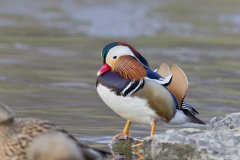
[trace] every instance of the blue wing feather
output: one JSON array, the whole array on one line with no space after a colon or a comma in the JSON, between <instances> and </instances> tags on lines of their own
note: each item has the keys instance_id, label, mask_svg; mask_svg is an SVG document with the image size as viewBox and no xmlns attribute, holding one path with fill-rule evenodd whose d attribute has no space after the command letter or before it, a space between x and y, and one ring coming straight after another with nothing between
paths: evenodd
<instances>
[{"instance_id":1,"label":"blue wing feather","mask_svg":"<svg viewBox=\"0 0 240 160\"><path fill-rule=\"evenodd\" d=\"M146 67L145 68L147 72L146 78L153 80L164 86L166 86L170 83L172 79L172 75L168 76L169 77L164 78L156 72L155 72L150 69Z\"/></svg>"},{"instance_id":2,"label":"blue wing feather","mask_svg":"<svg viewBox=\"0 0 240 160\"><path fill-rule=\"evenodd\" d=\"M147 77L151 79L154 79L159 80L159 79L164 77L160 76L157 72L155 72L148 68L146 68L147 73Z\"/></svg>"}]
</instances>

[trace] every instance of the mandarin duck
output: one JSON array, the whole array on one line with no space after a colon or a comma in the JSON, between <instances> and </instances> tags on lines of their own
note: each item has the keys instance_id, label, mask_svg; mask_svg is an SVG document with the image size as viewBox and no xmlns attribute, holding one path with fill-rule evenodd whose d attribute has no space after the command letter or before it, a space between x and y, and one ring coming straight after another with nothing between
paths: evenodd
<instances>
[{"instance_id":1,"label":"mandarin duck","mask_svg":"<svg viewBox=\"0 0 240 160\"><path fill-rule=\"evenodd\" d=\"M104 156L107 156L108 152L93 149L79 142L76 138L60 127L48 121L32 118L21 118L15 117L15 113L7 106L0 103L0 159L3 160L94 160L105 159Z\"/></svg>"},{"instance_id":2,"label":"mandarin duck","mask_svg":"<svg viewBox=\"0 0 240 160\"><path fill-rule=\"evenodd\" d=\"M123 42L114 42L106 45L103 49L101 54L103 65L100 69L97 74L96 88L99 95L104 102L109 107L119 115L127 120L126 124L122 132L114 136L113 140L117 137L124 137L126 138L130 136L129 130L132 121L141 124L151 124L151 136L155 135L156 123L159 119L171 124L182 124L188 122L202 124L206 124L196 117L197 111L189 104L184 100L188 87L188 81L186 76L182 69L175 64L171 68L165 63L161 64L159 68L155 71L151 70L147 61L138 51L128 44Z\"/></svg>"}]
</instances>

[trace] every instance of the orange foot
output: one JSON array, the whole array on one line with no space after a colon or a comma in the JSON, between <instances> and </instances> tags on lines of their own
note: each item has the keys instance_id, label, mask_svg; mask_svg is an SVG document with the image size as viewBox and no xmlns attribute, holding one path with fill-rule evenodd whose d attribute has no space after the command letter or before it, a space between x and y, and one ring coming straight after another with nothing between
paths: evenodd
<instances>
[{"instance_id":1,"label":"orange foot","mask_svg":"<svg viewBox=\"0 0 240 160\"><path fill-rule=\"evenodd\" d=\"M112 138L112 142L113 142L122 137L125 139L127 139L131 137L130 134L122 133L120 133L116 135Z\"/></svg>"},{"instance_id":2,"label":"orange foot","mask_svg":"<svg viewBox=\"0 0 240 160\"><path fill-rule=\"evenodd\" d=\"M116 138L123 137L124 137L124 139L130 138L131 137L129 133L129 130L131 125L131 121L129 120L128 119L123 130L123 132L116 135L112 138L112 142L114 142L114 141L118 139Z\"/></svg>"}]
</instances>

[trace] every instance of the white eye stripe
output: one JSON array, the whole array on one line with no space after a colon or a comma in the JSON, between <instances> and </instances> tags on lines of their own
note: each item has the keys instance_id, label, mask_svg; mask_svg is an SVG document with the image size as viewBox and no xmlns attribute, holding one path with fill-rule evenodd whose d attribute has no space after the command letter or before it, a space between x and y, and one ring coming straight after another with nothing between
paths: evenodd
<instances>
[{"instance_id":1,"label":"white eye stripe","mask_svg":"<svg viewBox=\"0 0 240 160\"><path fill-rule=\"evenodd\" d=\"M112 48L111 48L108 53L107 57L111 57L113 58L115 56L119 57L124 55L128 55L132 56L136 57L135 56L129 47L125 46L116 46Z\"/></svg>"}]
</instances>

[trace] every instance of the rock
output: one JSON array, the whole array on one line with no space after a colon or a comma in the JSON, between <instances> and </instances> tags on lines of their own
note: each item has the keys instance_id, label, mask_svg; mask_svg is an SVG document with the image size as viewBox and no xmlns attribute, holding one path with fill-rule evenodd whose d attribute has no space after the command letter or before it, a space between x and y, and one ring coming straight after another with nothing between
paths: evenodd
<instances>
[{"instance_id":1,"label":"rock","mask_svg":"<svg viewBox=\"0 0 240 160\"><path fill-rule=\"evenodd\" d=\"M240 128L240 113L233 113L226 115L226 117L225 118L221 117L221 118L216 117L212 118L208 127L209 130L214 130L225 129L229 129Z\"/></svg>"},{"instance_id":2,"label":"rock","mask_svg":"<svg viewBox=\"0 0 240 160\"><path fill-rule=\"evenodd\" d=\"M178 129L172 129L154 137L147 137L144 142L144 148L145 159L149 159L174 160L196 160L225 160L240 159L240 113L228 114L225 118L213 118L208 125L208 130L203 130L191 128Z\"/></svg>"}]
</instances>

